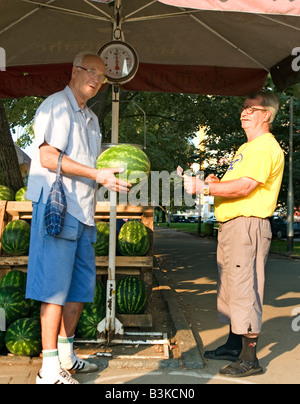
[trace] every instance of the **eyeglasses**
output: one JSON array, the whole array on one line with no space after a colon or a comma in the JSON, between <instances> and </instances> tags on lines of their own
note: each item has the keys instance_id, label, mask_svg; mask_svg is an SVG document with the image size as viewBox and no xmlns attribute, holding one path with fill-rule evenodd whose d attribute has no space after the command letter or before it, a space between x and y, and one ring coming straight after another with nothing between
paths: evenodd
<instances>
[{"instance_id":1,"label":"eyeglasses","mask_svg":"<svg viewBox=\"0 0 300 404\"><path fill-rule=\"evenodd\" d=\"M85 71L86 71L90 78L95 79L93 80L98 80L99 82L103 84L107 83L108 80L106 76L101 74L102 75L98 75L93 69L87 69L81 66L76 66L76 68L79 68Z\"/></svg>"},{"instance_id":2,"label":"eyeglasses","mask_svg":"<svg viewBox=\"0 0 300 404\"><path fill-rule=\"evenodd\" d=\"M261 111L265 112L269 110L268 109L252 107L253 106L243 106L241 107L240 108L240 113L243 113L244 111L248 114L246 115L250 115L255 114L253 113L257 111Z\"/></svg>"}]
</instances>

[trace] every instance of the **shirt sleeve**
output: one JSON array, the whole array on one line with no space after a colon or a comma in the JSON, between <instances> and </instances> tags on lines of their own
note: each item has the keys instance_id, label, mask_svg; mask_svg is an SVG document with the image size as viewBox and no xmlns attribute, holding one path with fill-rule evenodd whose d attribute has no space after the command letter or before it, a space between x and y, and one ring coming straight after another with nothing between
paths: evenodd
<instances>
[{"instance_id":1,"label":"shirt sleeve","mask_svg":"<svg viewBox=\"0 0 300 404\"><path fill-rule=\"evenodd\" d=\"M251 178L261 184L265 185L267 181L270 176L272 169L272 158L271 153L264 151L256 151L258 152L248 155L240 165L238 169L239 178L246 177Z\"/></svg>"},{"instance_id":2,"label":"shirt sleeve","mask_svg":"<svg viewBox=\"0 0 300 404\"><path fill-rule=\"evenodd\" d=\"M61 151L65 151L67 147L69 135L71 127L71 121L70 112L66 101L58 96L51 96L41 106L37 112L35 119L34 125L35 137L39 148L45 141L51 146Z\"/></svg>"}]
</instances>

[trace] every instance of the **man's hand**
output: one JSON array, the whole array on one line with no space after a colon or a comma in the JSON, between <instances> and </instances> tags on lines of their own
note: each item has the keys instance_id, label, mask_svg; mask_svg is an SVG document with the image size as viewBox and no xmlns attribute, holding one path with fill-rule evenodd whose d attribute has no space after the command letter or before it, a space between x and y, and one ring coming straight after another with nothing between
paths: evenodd
<instances>
[{"instance_id":1,"label":"man's hand","mask_svg":"<svg viewBox=\"0 0 300 404\"><path fill-rule=\"evenodd\" d=\"M183 170L180 166L177 169L177 174L184 179L184 186L185 190L188 194L195 195L199 195L203 192L204 186L204 181L201 180L197 178L186 175L183 175Z\"/></svg>"},{"instance_id":2,"label":"man's hand","mask_svg":"<svg viewBox=\"0 0 300 404\"><path fill-rule=\"evenodd\" d=\"M210 174L205 180L205 182L210 183L218 183L220 182L219 178L214 175L215 174Z\"/></svg>"},{"instance_id":3,"label":"man's hand","mask_svg":"<svg viewBox=\"0 0 300 404\"><path fill-rule=\"evenodd\" d=\"M113 169L104 169L98 170L97 179L96 177L96 182L102 185L106 188L111 191L122 193L128 193L131 187L131 184L120 179L116 178L115 174L121 173L124 172L124 169L117 169L119 168Z\"/></svg>"}]
</instances>

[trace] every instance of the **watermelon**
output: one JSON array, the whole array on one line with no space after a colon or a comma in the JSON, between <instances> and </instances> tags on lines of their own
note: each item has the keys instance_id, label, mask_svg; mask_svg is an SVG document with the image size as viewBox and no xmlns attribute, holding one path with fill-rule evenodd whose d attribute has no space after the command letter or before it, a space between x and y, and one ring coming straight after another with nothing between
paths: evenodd
<instances>
[{"instance_id":1,"label":"watermelon","mask_svg":"<svg viewBox=\"0 0 300 404\"><path fill-rule=\"evenodd\" d=\"M95 296L93 304L95 305L99 305L104 306L106 302L106 291L104 285L98 280L96 280L96 285Z\"/></svg>"},{"instance_id":2,"label":"watermelon","mask_svg":"<svg viewBox=\"0 0 300 404\"><path fill-rule=\"evenodd\" d=\"M17 192L15 196L15 200L18 201L29 201L26 197L27 187L24 187L17 191Z\"/></svg>"},{"instance_id":3,"label":"watermelon","mask_svg":"<svg viewBox=\"0 0 300 404\"><path fill-rule=\"evenodd\" d=\"M97 239L95 244L94 245L95 252L96 256L107 256L109 252L109 223L103 222L98 222L97 224L96 222L97 230Z\"/></svg>"},{"instance_id":4,"label":"watermelon","mask_svg":"<svg viewBox=\"0 0 300 404\"><path fill-rule=\"evenodd\" d=\"M34 318L39 321L41 321L40 320L41 302L30 299L28 299L30 308L29 311L28 317L33 318Z\"/></svg>"},{"instance_id":5,"label":"watermelon","mask_svg":"<svg viewBox=\"0 0 300 404\"><path fill-rule=\"evenodd\" d=\"M1 241L2 243L2 247L5 252L10 255L27 255L29 250L30 240L30 225L26 221L22 220L17 220L11 222L7 224L3 232Z\"/></svg>"},{"instance_id":6,"label":"watermelon","mask_svg":"<svg viewBox=\"0 0 300 404\"><path fill-rule=\"evenodd\" d=\"M0 282L0 287L14 286L20 289L25 293L26 287L26 283L27 277L26 273L23 272L18 270L13 270L4 275Z\"/></svg>"},{"instance_id":7,"label":"watermelon","mask_svg":"<svg viewBox=\"0 0 300 404\"><path fill-rule=\"evenodd\" d=\"M84 339L93 339L93 340L97 339L97 328L99 323L105 318L106 314L106 308L102 305L89 304L85 304L83 311L78 323L76 330L76 337Z\"/></svg>"},{"instance_id":8,"label":"watermelon","mask_svg":"<svg viewBox=\"0 0 300 404\"><path fill-rule=\"evenodd\" d=\"M122 255L127 256L142 256L146 255L149 249L150 245L150 240L146 226L142 223L138 221L129 221L123 225L118 236L118 248Z\"/></svg>"},{"instance_id":9,"label":"watermelon","mask_svg":"<svg viewBox=\"0 0 300 404\"><path fill-rule=\"evenodd\" d=\"M9 326L15 321L21 318L27 317L29 313L30 309L30 304L29 300L25 300L24 291L16 287L12 286L8 286L0 288L0 308L3 308L5 310L6 318L6 325Z\"/></svg>"},{"instance_id":10,"label":"watermelon","mask_svg":"<svg viewBox=\"0 0 300 404\"><path fill-rule=\"evenodd\" d=\"M17 356L24 356L33 357L38 356L41 352L42 348L41 337L41 330L39 321L29 318L24 318L16 321L9 327L6 333L5 341L7 349L13 354Z\"/></svg>"},{"instance_id":11,"label":"watermelon","mask_svg":"<svg viewBox=\"0 0 300 404\"><path fill-rule=\"evenodd\" d=\"M113 168L124 168L126 171L123 173L116 175L117 177L129 182L133 185L138 183L141 179L149 176L151 167L150 166L150 161L147 155L143 151L133 145L121 144L112 147L103 152L98 159L97 164L97 169Z\"/></svg>"},{"instance_id":12,"label":"watermelon","mask_svg":"<svg viewBox=\"0 0 300 404\"><path fill-rule=\"evenodd\" d=\"M117 283L116 292L116 306L118 314L138 314L142 313L145 309L147 300L147 296L146 287L144 283L140 278L133 276L128 276L123 278Z\"/></svg>"},{"instance_id":13,"label":"watermelon","mask_svg":"<svg viewBox=\"0 0 300 404\"><path fill-rule=\"evenodd\" d=\"M13 190L6 186L2 185L0 185L0 200L13 201L15 200L15 194Z\"/></svg>"}]
</instances>

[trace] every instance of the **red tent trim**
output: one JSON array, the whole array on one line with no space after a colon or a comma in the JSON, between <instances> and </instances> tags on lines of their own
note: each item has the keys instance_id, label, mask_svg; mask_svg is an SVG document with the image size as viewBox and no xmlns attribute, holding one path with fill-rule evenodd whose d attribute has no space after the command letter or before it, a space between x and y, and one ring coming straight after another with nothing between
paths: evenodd
<instances>
[{"instance_id":1,"label":"red tent trim","mask_svg":"<svg viewBox=\"0 0 300 404\"><path fill-rule=\"evenodd\" d=\"M181 66L150 64L145 64L141 63L136 78L122 88L127 90L136 91L166 92L173 93L207 94L226 95L243 96L255 91L261 90L265 83L267 76L267 72L261 69L219 67L201 66ZM28 66L8 67L5 72L0 72L0 98L20 98L26 96L46 96L62 90L69 82L71 76L72 64L56 64L54 65L42 65Z\"/></svg>"}]
</instances>

